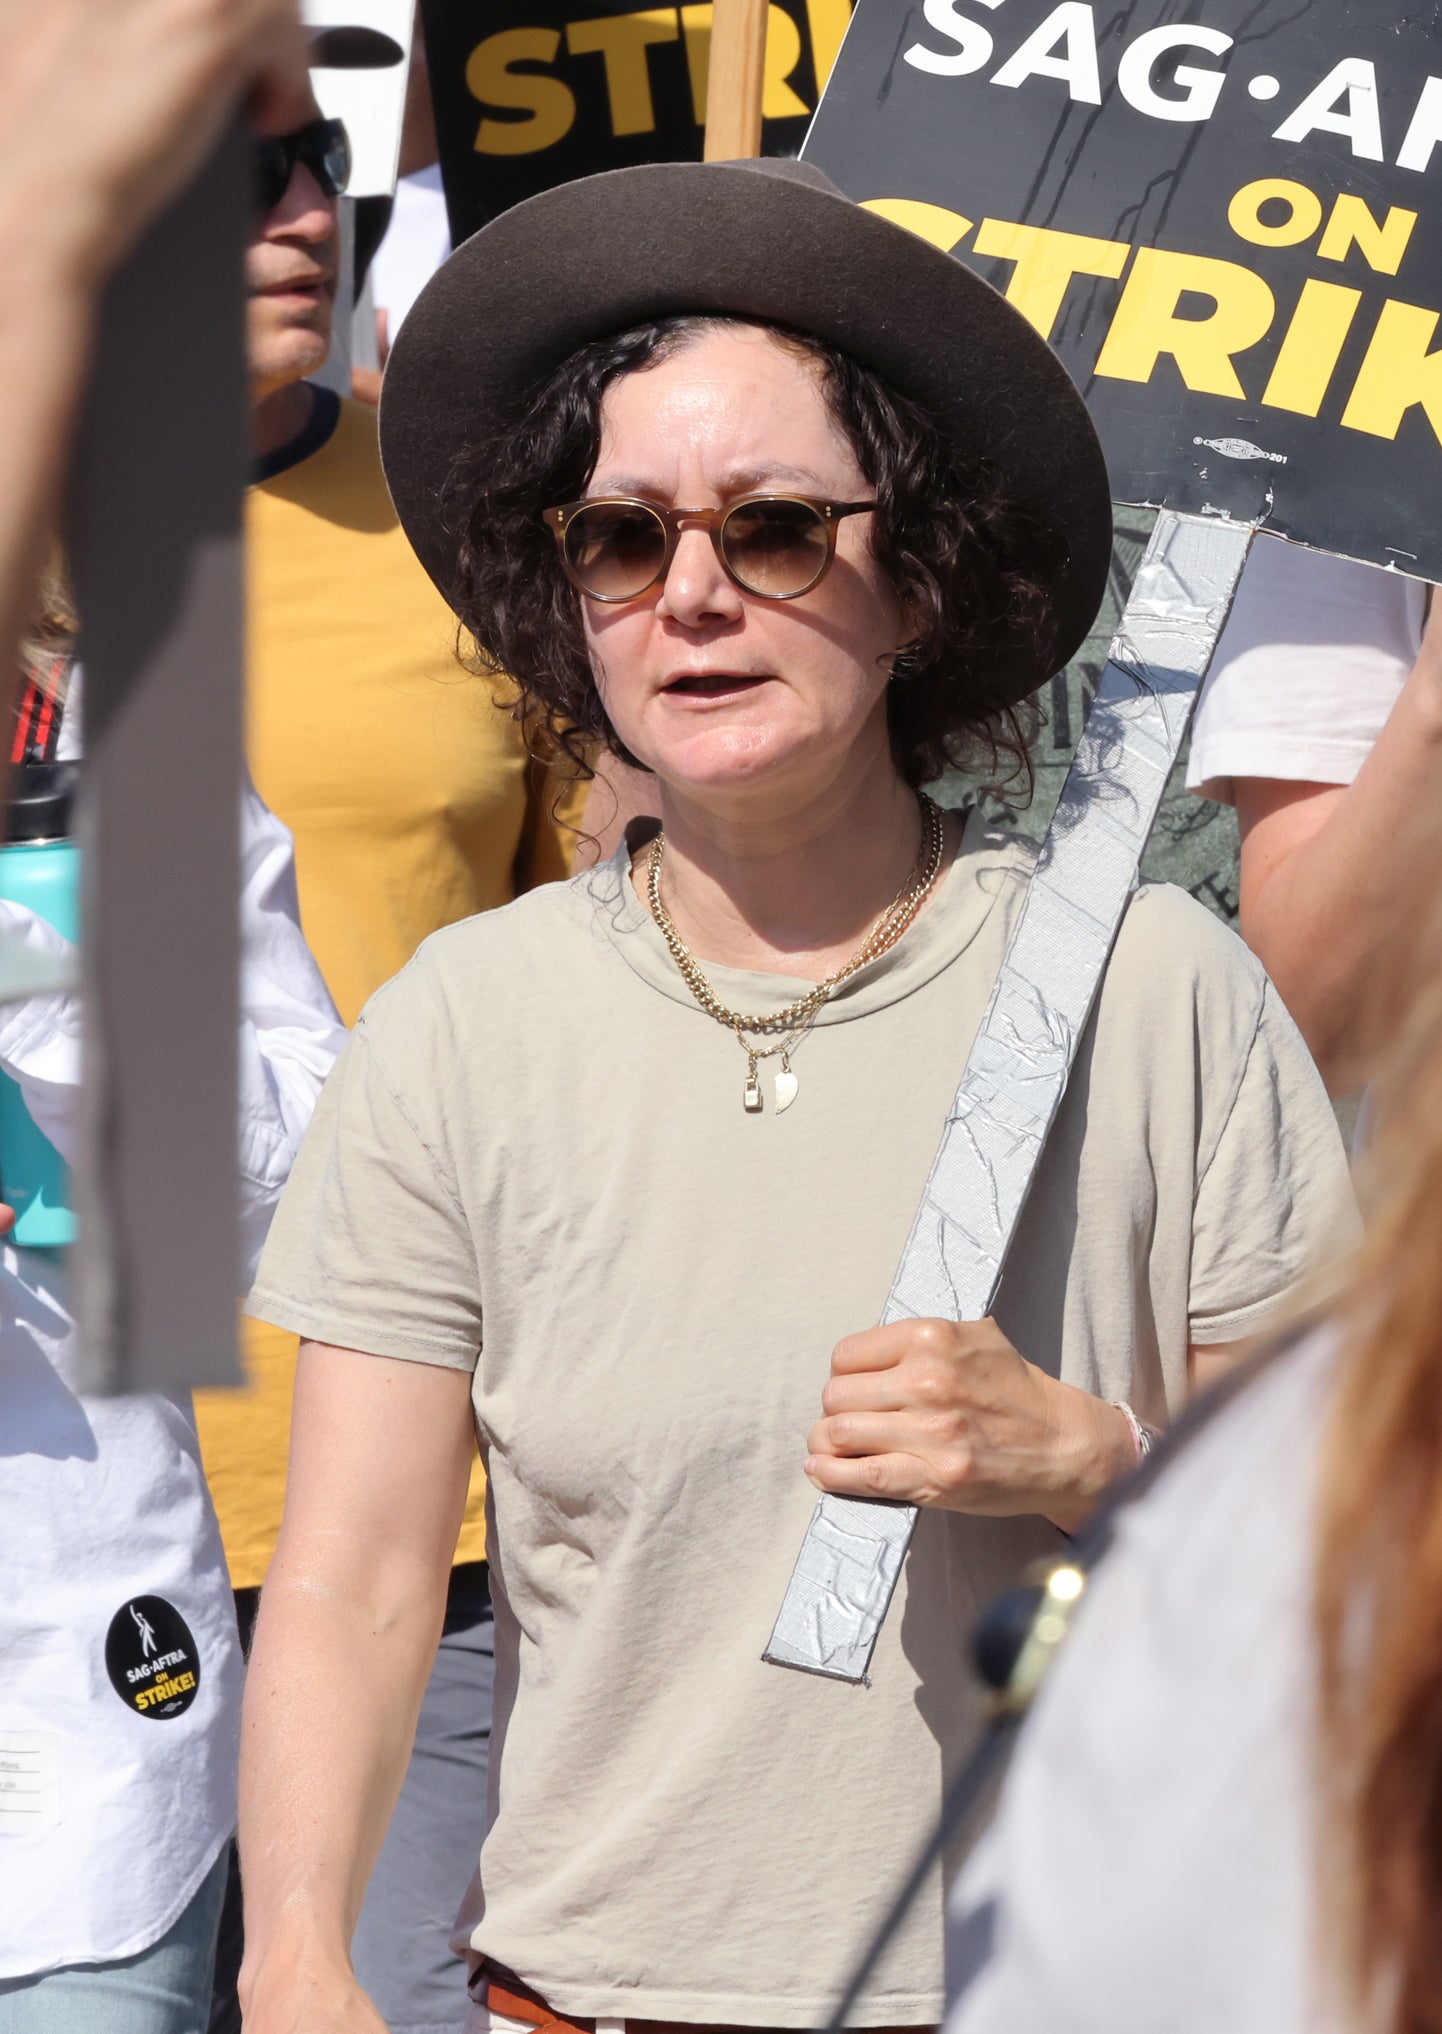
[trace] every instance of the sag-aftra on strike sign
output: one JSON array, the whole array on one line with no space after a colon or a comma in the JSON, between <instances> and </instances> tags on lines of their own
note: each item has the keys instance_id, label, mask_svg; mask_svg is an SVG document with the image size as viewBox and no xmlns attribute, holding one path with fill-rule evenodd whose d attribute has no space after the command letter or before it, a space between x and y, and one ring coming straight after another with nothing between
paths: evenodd
<instances>
[{"instance_id":1,"label":"sag-aftra on strike sign","mask_svg":"<svg viewBox=\"0 0 1442 2034\"><path fill-rule=\"evenodd\" d=\"M1319 548L1442 579L1442 6L1367 0L1141 0L1130 6L1020 0L861 0L804 152L851 194L950 248L1005 292L1051 341L1083 391L1104 439L1117 499L1242 517Z\"/></svg>"}]
</instances>

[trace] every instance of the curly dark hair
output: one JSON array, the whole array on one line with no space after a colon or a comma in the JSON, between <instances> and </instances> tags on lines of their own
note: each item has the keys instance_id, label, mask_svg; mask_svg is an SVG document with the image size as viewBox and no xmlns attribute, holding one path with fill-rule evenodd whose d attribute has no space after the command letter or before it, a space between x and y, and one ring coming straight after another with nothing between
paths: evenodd
<instances>
[{"instance_id":1,"label":"curly dark hair","mask_svg":"<svg viewBox=\"0 0 1442 2034\"><path fill-rule=\"evenodd\" d=\"M458 534L461 636L477 645L480 669L513 681L517 718L547 728L585 778L598 744L637 768L604 711L585 647L577 595L561 570L541 509L582 496L598 457L602 394L616 379L660 363L707 330L753 323L815 365L823 393L878 502L870 535L876 560L922 621L915 637L895 660L888 698L890 736L898 771L912 787L935 781L950 768L1032 788L1030 745L1037 714L1001 676L1023 652L1038 670L1052 654L1056 629L1046 591L1058 541L1018 507L988 463L960 456L921 408L838 348L788 328L730 317L691 315L654 321L581 347L535 388L520 419L505 432L460 454L446 485L447 518Z\"/></svg>"}]
</instances>

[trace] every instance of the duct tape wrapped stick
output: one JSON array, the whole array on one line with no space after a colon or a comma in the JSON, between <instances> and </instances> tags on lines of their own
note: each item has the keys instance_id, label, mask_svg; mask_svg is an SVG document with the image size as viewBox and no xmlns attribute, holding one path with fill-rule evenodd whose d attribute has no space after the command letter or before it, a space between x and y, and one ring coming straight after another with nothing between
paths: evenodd
<instances>
[{"instance_id":1,"label":"duct tape wrapped stick","mask_svg":"<svg viewBox=\"0 0 1442 2034\"><path fill-rule=\"evenodd\" d=\"M1162 511L1129 599L1061 798L956 1095L882 1318L979 1319L990 1312L1035 1168L1061 1100L1196 696L1232 603L1253 532L1249 525ZM918 1517L912 1506L826 1494L817 1504L764 1657L768 1662L851 1682L863 1681Z\"/></svg>"}]
</instances>

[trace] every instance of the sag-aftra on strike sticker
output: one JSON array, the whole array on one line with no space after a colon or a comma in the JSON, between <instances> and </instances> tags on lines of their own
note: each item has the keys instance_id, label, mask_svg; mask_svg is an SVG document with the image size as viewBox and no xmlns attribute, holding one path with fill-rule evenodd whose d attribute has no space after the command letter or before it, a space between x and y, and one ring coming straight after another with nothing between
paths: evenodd
<instances>
[{"instance_id":1,"label":"sag-aftra on strike sticker","mask_svg":"<svg viewBox=\"0 0 1442 2034\"><path fill-rule=\"evenodd\" d=\"M150 1720L168 1720L183 1714L197 1698L202 1666L195 1640L181 1613L163 1597L147 1594L125 1601L112 1617L105 1640L105 1663L113 1689L127 1707Z\"/></svg>"},{"instance_id":2,"label":"sag-aftra on strike sticker","mask_svg":"<svg viewBox=\"0 0 1442 2034\"><path fill-rule=\"evenodd\" d=\"M1118 500L1236 516L1313 546L1432 578L1442 577L1442 245L1437 191L1442 162L1442 7L1383 8L1367 0L1147 0L1130 8L1038 0L861 0L804 152L853 196L950 249L1001 289L1053 344L1084 393L1103 438Z\"/></svg>"}]
</instances>

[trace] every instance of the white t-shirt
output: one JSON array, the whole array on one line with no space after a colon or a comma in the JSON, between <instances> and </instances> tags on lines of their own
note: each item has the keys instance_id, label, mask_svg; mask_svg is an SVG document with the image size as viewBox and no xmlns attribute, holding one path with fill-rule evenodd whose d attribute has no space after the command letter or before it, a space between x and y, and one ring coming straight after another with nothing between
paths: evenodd
<instances>
[{"instance_id":1,"label":"white t-shirt","mask_svg":"<svg viewBox=\"0 0 1442 2034\"><path fill-rule=\"evenodd\" d=\"M1314 1991L1325 1968L1314 1904L1315 1794L1308 1768L1317 1662L1310 1623L1313 1489L1335 1358L1335 1334L1320 1329L1277 1360L1187 1447L1148 1495L1123 1511L1057 1664L1022 1735L994 1823L961 1876L949 1914L950 2034L1330 2034L1336 2023Z\"/></svg>"},{"instance_id":2,"label":"white t-shirt","mask_svg":"<svg viewBox=\"0 0 1442 2034\"><path fill-rule=\"evenodd\" d=\"M157 1942L183 1911L233 1829L241 1667L230 1587L188 1403L149 1393L98 1399L73 1390L73 1341L63 1260L6 1246L0 1252L0 1933L0 1979L131 1956ZM343 1030L299 930L291 838L247 783L242 807L242 997L239 1156L246 1255L253 1262ZM18 1081L30 1113L63 1154L81 1065L76 999L54 994L0 1007L0 1069ZM62 937L21 905L0 901L0 927L43 949L64 950Z\"/></svg>"},{"instance_id":3,"label":"white t-shirt","mask_svg":"<svg viewBox=\"0 0 1442 2034\"><path fill-rule=\"evenodd\" d=\"M1236 778L1255 778L1343 785L1352 782L1385 723L1420 649L1428 588L1417 580L1259 535L1253 546L1234 605L1203 688L1192 730L1186 786L1207 797L1232 805Z\"/></svg>"}]
</instances>

